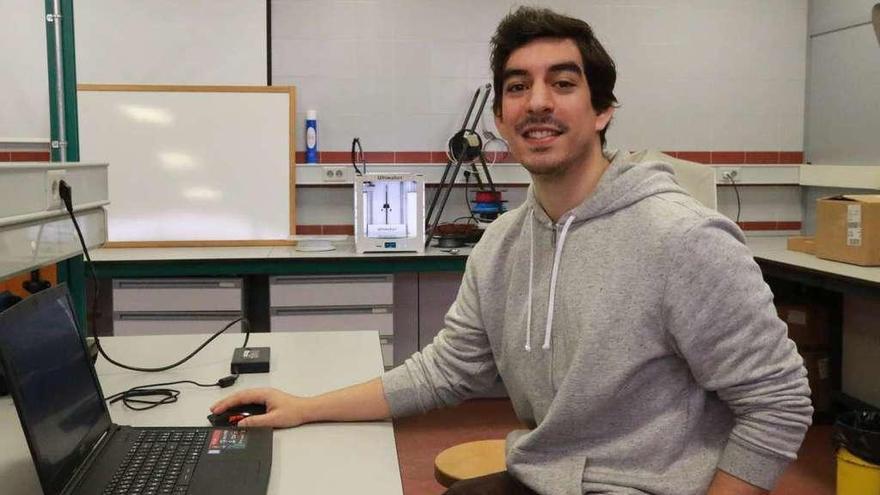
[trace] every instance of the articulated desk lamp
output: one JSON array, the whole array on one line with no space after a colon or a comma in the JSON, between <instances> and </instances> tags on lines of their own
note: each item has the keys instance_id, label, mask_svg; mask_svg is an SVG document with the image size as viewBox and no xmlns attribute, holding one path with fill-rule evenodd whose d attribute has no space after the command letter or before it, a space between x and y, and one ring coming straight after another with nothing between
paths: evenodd
<instances>
[{"instance_id":1,"label":"articulated desk lamp","mask_svg":"<svg viewBox=\"0 0 880 495\"><path fill-rule=\"evenodd\" d=\"M448 143L448 160L439 184L434 194L426 216L425 248L437 232L442 214L462 165L467 163L470 167L470 173L476 177L478 188L476 203L471 209L471 215L476 214L485 219L491 220L504 211L503 203L500 191L497 191L487 166L483 152L483 141L476 129L491 91L491 84L486 84L477 89L473 97L460 130L454 134ZM484 184L473 162L480 160L488 188ZM477 112L473 116L473 111L479 99L480 103Z\"/></svg>"}]
</instances>

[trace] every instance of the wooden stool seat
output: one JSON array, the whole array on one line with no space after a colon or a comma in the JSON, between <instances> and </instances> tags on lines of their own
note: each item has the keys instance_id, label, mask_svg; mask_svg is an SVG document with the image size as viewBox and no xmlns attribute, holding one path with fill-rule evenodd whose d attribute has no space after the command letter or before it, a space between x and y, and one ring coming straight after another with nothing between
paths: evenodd
<instances>
[{"instance_id":1,"label":"wooden stool seat","mask_svg":"<svg viewBox=\"0 0 880 495\"><path fill-rule=\"evenodd\" d=\"M441 485L448 487L458 480L474 478L506 470L505 457L505 439L487 440L469 442L453 446L442 451L435 458L434 468L435 478Z\"/></svg>"}]
</instances>

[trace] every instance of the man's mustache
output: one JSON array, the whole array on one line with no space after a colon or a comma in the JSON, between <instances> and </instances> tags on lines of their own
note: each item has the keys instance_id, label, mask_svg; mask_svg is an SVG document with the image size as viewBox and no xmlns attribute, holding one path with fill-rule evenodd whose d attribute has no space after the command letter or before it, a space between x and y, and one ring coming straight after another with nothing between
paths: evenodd
<instances>
[{"instance_id":1,"label":"man's mustache","mask_svg":"<svg viewBox=\"0 0 880 495\"><path fill-rule=\"evenodd\" d=\"M528 115L524 120L516 124L515 129L517 133L522 133L529 127L538 125L541 126L550 126L561 132L565 132L568 130L568 126L562 122L557 120L550 115Z\"/></svg>"}]
</instances>

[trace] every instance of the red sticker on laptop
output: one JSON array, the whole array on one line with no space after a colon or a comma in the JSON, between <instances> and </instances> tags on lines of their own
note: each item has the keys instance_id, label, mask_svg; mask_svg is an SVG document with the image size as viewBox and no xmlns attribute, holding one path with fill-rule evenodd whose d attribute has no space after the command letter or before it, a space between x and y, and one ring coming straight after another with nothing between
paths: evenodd
<instances>
[{"instance_id":1,"label":"red sticker on laptop","mask_svg":"<svg viewBox=\"0 0 880 495\"><path fill-rule=\"evenodd\" d=\"M207 454L220 454L226 451L236 451L245 449L247 444L247 431L238 429L214 429L209 440Z\"/></svg>"}]
</instances>

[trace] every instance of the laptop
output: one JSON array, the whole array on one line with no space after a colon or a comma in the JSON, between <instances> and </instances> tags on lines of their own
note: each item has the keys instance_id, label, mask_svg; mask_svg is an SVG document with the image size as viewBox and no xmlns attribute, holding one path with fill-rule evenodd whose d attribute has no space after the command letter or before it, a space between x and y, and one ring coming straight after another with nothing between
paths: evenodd
<instances>
[{"instance_id":1,"label":"laptop","mask_svg":"<svg viewBox=\"0 0 880 495\"><path fill-rule=\"evenodd\" d=\"M114 494L156 495L161 494L219 494L252 495L266 494L272 458L272 429L265 428L201 427L130 427L112 423L95 370L88 356L86 344L78 329L67 287L60 285L31 296L0 314L0 359L39 478L45 495Z\"/></svg>"}]
</instances>

